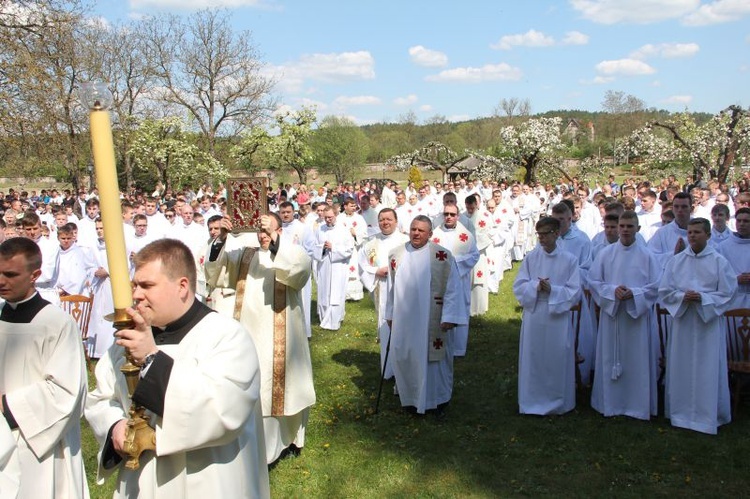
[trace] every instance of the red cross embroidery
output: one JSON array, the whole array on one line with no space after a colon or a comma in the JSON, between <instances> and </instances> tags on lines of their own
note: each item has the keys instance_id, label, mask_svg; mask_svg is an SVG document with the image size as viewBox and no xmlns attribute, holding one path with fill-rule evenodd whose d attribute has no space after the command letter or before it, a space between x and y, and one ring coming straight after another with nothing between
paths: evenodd
<instances>
[{"instance_id":1,"label":"red cross embroidery","mask_svg":"<svg viewBox=\"0 0 750 499\"><path fill-rule=\"evenodd\" d=\"M502 212L503 214L507 213L507 209L503 209Z\"/></svg>"},{"instance_id":2,"label":"red cross embroidery","mask_svg":"<svg viewBox=\"0 0 750 499\"><path fill-rule=\"evenodd\" d=\"M356 227L357 226L357 222L355 220L352 224L353 227Z\"/></svg>"},{"instance_id":3,"label":"red cross embroidery","mask_svg":"<svg viewBox=\"0 0 750 499\"><path fill-rule=\"evenodd\" d=\"M434 342L433 343L433 347L437 350L438 350L442 349L443 345L443 342L440 338L436 338Z\"/></svg>"},{"instance_id":4,"label":"red cross embroidery","mask_svg":"<svg viewBox=\"0 0 750 499\"><path fill-rule=\"evenodd\" d=\"M486 222L483 220L481 220L478 225L480 226L478 227L482 227L482 228L486 226Z\"/></svg>"},{"instance_id":5,"label":"red cross embroidery","mask_svg":"<svg viewBox=\"0 0 750 499\"><path fill-rule=\"evenodd\" d=\"M436 259L438 259L440 261L444 261L446 260L448 256L446 252L444 251L438 251L436 254Z\"/></svg>"},{"instance_id":6,"label":"red cross embroidery","mask_svg":"<svg viewBox=\"0 0 750 499\"><path fill-rule=\"evenodd\" d=\"M394 270L396 269L396 261L394 257L390 262L391 269Z\"/></svg>"},{"instance_id":7,"label":"red cross embroidery","mask_svg":"<svg viewBox=\"0 0 750 499\"><path fill-rule=\"evenodd\" d=\"M481 278L483 276L483 272L481 271L482 270L478 271L476 275L477 275L477 278Z\"/></svg>"},{"instance_id":8,"label":"red cross embroidery","mask_svg":"<svg viewBox=\"0 0 750 499\"><path fill-rule=\"evenodd\" d=\"M436 237L434 238L433 239L433 243L438 244L439 244L440 240L440 239Z\"/></svg>"},{"instance_id":9,"label":"red cross embroidery","mask_svg":"<svg viewBox=\"0 0 750 499\"><path fill-rule=\"evenodd\" d=\"M355 271L355 267L354 266L350 266L349 270L351 271L349 272L353 272Z\"/></svg>"},{"instance_id":10,"label":"red cross embroidery","mask_svg":"<svg viewBox=\"0 0 750 499\"><path fill-rule=\"evenodd\" d=\"M495 218L495 223L498 224L502 223L501 222L501 219L497 218L496 220Z\"/></svg>"},{"instance_id":11,"label":"red cross embroidery","mask_svg":"<svg viewBox=\"0 0 750 499\"><path fill-rule=\"evenodd\" d=\"M421 213L422 209L421 207L417 209L419 210L417 211L420 211Z\"/></svg>"},{"instance_id":12,"label":"red cross embroidery","mask_svg":"<svg viewBox=\"0 0 750 499\"><path fill-rule=\"evenodd\" d=\"M459 238L461 242L466 242L469 238L468 234L464 233L460 234Z\"/></svg>"}]
</instances>

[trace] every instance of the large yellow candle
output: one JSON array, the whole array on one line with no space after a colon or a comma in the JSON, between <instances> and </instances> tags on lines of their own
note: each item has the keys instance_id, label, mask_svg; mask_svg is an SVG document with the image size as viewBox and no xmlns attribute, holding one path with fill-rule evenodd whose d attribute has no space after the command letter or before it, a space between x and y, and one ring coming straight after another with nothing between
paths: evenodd
<instances>
[{"instance_id":1,"label":"large yellow candle","mask_svg":"<svg viewBox=\"0 0 750 499\"><path fill-rule=\"evenodd\" d=\"M83 92L89 91L86 102L90 110L90 129L93 158L99 194L100 207L115 311L115 321L127 319L123 314L125 308L130 307L133 303L131 282L129 274L118 185L110 116L107 108L108 100L105 95L99 95L107 89L92 85L93 89L84 87Z\"/></svg>"}]
</instances>

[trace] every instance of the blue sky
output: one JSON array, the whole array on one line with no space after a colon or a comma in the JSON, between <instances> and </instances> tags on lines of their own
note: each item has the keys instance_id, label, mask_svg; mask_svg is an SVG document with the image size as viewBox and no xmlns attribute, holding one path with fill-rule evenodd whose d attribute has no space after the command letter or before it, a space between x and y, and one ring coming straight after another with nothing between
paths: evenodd
<instances>
[{"instance_id":1,"label":"blue sky","mask_svg":"<svg viewBox=\"0 0 750 499\"><path fill-rule=\"evenodd\" d=\"M715 113L732 104L750 107L750 0L516 0L512 1L386 0L99 0L95 12L113 23L163 12L186 14L201 8L223 6L230 9L236 30L249 30L268 72L279 81L275 91L283 105L296 109L304 105L316 105L319 117L332 114L350 117L360 124L397 121L412 110L420 121L439 115L456 122L491 115L502 98L529 99L533 114L559 108L600 111L605 91L612 90L634 95L651 107L673 111L691 110Z\"/></svg>"}]
</instances>

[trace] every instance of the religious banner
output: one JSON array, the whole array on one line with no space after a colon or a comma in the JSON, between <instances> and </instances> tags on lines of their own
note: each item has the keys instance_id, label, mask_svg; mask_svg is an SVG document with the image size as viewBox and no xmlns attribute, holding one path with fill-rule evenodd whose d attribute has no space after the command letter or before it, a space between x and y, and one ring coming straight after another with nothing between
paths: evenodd
<instances>
[{"instance_id":1,"label":"religious banner","mask_svg":"<svg viewBox=\"0 0 750 499\"><path fill-rule=\"evenodd\" d=\"M260 228L260 217L268 212L267 184L268 180L266 177L239 177L228 179L227 186L227 211L233 226L233 232L258 232Z\"/></svg>"}]
</instances>

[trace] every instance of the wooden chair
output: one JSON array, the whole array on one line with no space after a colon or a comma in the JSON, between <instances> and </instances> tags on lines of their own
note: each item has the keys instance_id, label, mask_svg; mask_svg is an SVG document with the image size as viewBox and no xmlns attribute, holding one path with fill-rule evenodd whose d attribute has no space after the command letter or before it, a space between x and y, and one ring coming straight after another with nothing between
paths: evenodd
<instances>
[{"instance_id":1,"label":"wooden chair","mask_svg":"<svg viewBox=\"0 0 750 499\"><path fill-rule=\"evenodd\" d=\"M727 356L730 383L733 387L732 394L732 413L736 415L742 389L750 370L750 308L730 310L724 313L724 319L726 324Z\"/></svg>"},{"instance_id":2,"label":"wooden chair","mask_svg":"<svg viewBox=\"0 0 750 499\"><path fill-rule=\"evenodd\" d=\"M666 369L668 341L671 323L671 316L667 309L656 303L655 308L658 329L660 356L658 361L659 373L657 381L658 403L658 413L663 415L664 409L665 388L664 384Z\"/></svg>"},{"instance_id":3,"label":"wooden chair","mask_svg":"<svg viewBox=\"0 0 750 499\"><path fill-rule=\"evenodd\" d=\"M69 295L60 297L60 307L71 315L78 325L80 331L87 367L90 371L91 365L87 342L88 338L88 331L93 301L93 295L86 296L84 295Z\"/></svg>"}]
</instances>

